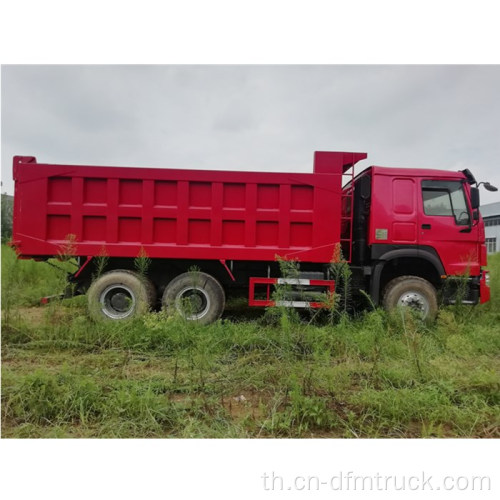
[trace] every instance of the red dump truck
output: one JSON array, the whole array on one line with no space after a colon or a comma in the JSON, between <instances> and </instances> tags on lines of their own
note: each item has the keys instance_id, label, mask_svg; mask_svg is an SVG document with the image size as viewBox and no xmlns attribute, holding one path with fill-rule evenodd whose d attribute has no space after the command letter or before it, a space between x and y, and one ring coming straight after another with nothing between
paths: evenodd
<instances>
[{"instance_id":1,"label":"red dump truck","mask_svg":"<svg viewBox=\"0 0 500 500\"><path fill-rule=\"evenodd\" d=\"M333 255L340 249L351 269L353 297L362 290L377 305L390 309L400 305L419 309L424 317L435 316L439 302L476 304L489 301L489 293L484 226L479 210L479 185L469 170L457 172L423 169L370 167L355 176L354 165L368 156L364 153L338 152L315 152L313 173L284 173L192 170L39 164L34 157L16 156L13 162L15 188L12 244L20 258L44 260L69 252L78 261L78 269L68 277L73 294L87 293L91 313L97 318L126 319L154 307L176 309L188 319L206 323L217 320L224 311L226 296L245 290L251 306L274 306L272 285L287 284L291 294L280 304L299 307L322 305L315 298L319 292L333 292L335 285L331 272ZM295 261L299 273L293 277L281 276L279 260ZM148 268L138 273L137 257L147 258ZM496 189L485 182L485 188Z\"/></svg>"}]
</instances>

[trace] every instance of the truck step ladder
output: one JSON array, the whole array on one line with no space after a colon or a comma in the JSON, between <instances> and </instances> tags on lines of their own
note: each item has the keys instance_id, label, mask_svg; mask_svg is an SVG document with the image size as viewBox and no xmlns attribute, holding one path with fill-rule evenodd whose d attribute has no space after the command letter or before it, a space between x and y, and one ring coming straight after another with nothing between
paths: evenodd
<instances>
[{"instance_id":1,"label":"truck step ladder","mask_svg":"<svg viewBox=\"0 0 500 500\"><path fill-rule=\"evenodd\" d=\"M344 260L350 263L352 260L352 249L353 227L353 212L354 190L354 160L353 165L343 173L343 185L343 189L341 197L341 224L340 241Z\"/></svg>"}]
</instances>

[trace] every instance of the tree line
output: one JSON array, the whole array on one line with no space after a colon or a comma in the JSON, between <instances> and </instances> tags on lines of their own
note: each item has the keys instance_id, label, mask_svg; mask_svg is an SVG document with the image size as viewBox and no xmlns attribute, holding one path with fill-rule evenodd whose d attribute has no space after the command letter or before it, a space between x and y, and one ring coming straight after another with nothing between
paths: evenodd
<instances>
[{"instance_id":1,"label":"tree line","mask_svg":"<svg viewBox=\"0 0 500 500\"><path fill-rule=\"evenodd\" d=\"M13 208L13 196L5 194L1 194L1 239L2 243L7 242L12 236L12 230Z\"/></svg>"}]
</instances>

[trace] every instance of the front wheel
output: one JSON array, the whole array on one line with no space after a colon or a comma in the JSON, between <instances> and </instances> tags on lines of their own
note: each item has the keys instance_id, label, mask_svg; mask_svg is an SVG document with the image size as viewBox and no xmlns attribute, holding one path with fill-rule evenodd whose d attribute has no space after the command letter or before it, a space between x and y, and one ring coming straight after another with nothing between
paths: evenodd
<instances>
[{"instance_id":1,"label":"front wheel","mask_svg":"<svg viewBox=\"0 0 500 500\"><path fill-rule=\"evenodd\" d=\"M399 306L411 308L421 315L422 319L431 321L436 317L438 310L438 305L436 289L431 283L422 278L414 276L401 276L390 281L385 289L383 299L383 307L387 310L393 310Z\"/></svg>"},{"instance_id":2,"label":"front wheel","mask_svg":"<svg viewBox=\"0 0 500 500\"><path fill-rule=\"evenodd\" d=\"M173 279L167 286L164 292L162 300L162 304L168 313L178 312L184 319L198 322L202 324L208 324L213 322L220 318L224 309L225 303L225 296L223 288L217 280L208 274L200 272L188 272L180 275Z\"/></svg>"}]
</instances>

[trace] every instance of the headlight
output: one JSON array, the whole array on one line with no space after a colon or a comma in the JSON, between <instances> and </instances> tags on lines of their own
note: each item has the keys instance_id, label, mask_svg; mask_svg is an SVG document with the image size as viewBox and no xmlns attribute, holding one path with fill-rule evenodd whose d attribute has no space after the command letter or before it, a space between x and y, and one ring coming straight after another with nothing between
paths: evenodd
<instances>
[{"instance_id":1,"label":"headlight","mask_svg":"<svg viewBox=\"0 0 500 500\"><path fill-rule=\"evenodd\" d=\"M483 271L484 277L485 282L486 286L490 286L490 276L489 271Z\"/></svg>"}]
</instances>

